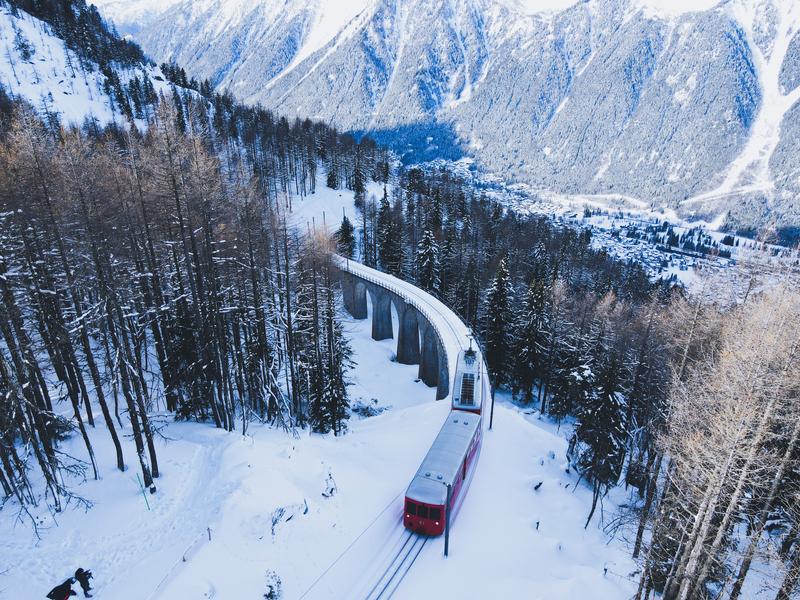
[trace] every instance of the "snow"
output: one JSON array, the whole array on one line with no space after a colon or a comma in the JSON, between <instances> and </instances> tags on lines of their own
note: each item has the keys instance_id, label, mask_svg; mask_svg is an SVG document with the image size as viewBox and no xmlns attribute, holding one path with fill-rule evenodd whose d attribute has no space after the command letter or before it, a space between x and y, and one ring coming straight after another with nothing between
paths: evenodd
<instances>
[{"instance_id":1,"label":"snow","mask_svg":"<svg viewBox=\"0 0 800 600\"><path fill-rule=\"evenodd\" d=\"M115 19L126 23L140 21L145 18L157 16L167 11L174 6L180 3L183 0L139 0L135 1L127 0L93 0L93 3L100 9L114 15Z\"/></svg>"},{"instance_id":2,"label":"snow","mask_svg":"<svg viewBox=\"0 0 800 600\"><path fill-rule=\"evenodd\" d=\"M450 557L442 560L443 540L428 544L404 583L397 598L486 598L583 599L591 589L591 599L629 598L636 589L631 582L614 574L628 575L633 569L633 564L618 541L609 544L595 522L583 529L590 502L589 489L581 486L573 491L577 477L566 473L562 467L566 450L565 432L557 433L554 426L522 412L512 405L502 402L495 407L494 428L486 436L474 479L454 526L450 541ZM541 481L542 485L537 492L532 488ZM604 576L604 566L609 568L609 575Z\"/></svg>"},{"instance_id":3,"label":"snow","mask_svg":"<svg viewBox=\"0 0 800 600\"><path fill-rule=\"evenodd\" d=\"M82 74L78 57L71 51L65 48L63 41L53 36L42 22L20 11L20 18L15 18L8 13L4 7L0 11L0 82L12 93L26 98L40 111L46 103L48 110L61 113L66 121L80 123L89 114L104 122L112 121L114 117L109 104L109 99L102 91L103 75L97 72ZM34 50L31 60L25 61L15 46L15 24L23 37L30 43Z\"/></svg>"},{"instance_id":4,"label":"snow","mask_svg":"<svg viewBox=\"0 0 800 600\"><path fill-rule=\"evenodd\" d=\"M642 10L646 15L653 18L670 19L674 19L691 12L699 12L709 10L721 4L723 0L632 0L632 6Z\"/></svg>"},{"instance_id":5,"label":"snow","mask_svg":"<svg viewBox=\"0 0 800 600\"><path fill-rule=\"evenodd\" d=\"M681 204L693 204L750 192L773 192L774 186L769 165L769 161L780 141L780 129L785 115L800 98L800 87L784 95L780 82L780 71L793 34L800 29L800 4L793 2L778 3L774 5L780 16L775 37L770 52L767 56L754 40L755 15L753 6L742 2L732 4L730 10L737 20L745 29L757 69L763 96L759 113L752 126L750 136L741 153L732 163L724 179L717 188L685 200Z\"/></svg>"},{"instance_id":6,"label":"snow","mask_svg":"<svg viewBox=\"0 0 800 600\"><path fill-rule=\"evenodd\" d=\"M358 322L344 315L345 331L352 345L357 366L352 374L351 399L376 405L387 410L372 418L351 417L348 435L338 438L301 432L297 436L253 423L246 436L221 431L206 424L174 422L165 414L158 449L162 472L158 493L148 497L149 511L134 476L132 439L124 438L125 455L131 469L121 474L114 469L112 448L102 425L90 432L103 479L76 484L78 493L94 504L87 512L74 507L57 516L58 526L41 510L40 540L7 509L0 512L0 589L10 598L41 596L81 565L95 572L96 597L116 600L190 598L256 598L265 592L268 570L280 576L285 598L363 598L383 572L405 534L401 523L403 494L450 410L449 401L435 401L435 390L417 380L417 366L394 363L394 340L372 341L370 319ZM596 520L586 529L582 528L590 506L590 490L563 469L567 432L501 399L495 409L493 430L485 433L484 446L472 483L452 529L449 558L443 558L443 538L430 539L395 594L396 598L458 597L463 598L512 597L580 599L591 589L593 600L629 598L635 585L623 576L635 568L620 540L608 540ZM351 267L394 287L429 311L453 356L467 330L449 311L415 287L351 263ZM321 223L322 213L355 216L352 193L320 187L314 196L293 199L292 223ZM63 450L82 457L80 436L73 436ZM329 229L339 221L326 218ZM372 183L369 194L380 188Z\"/></svg>"},{"instance_id":7,"label":"snow","mask_svg":"<svg viewBox=\"0 0 800 600\"><path fill-rule=\"evenodd\" d=\"M643 10L647 16L665 19L674 19L686 13L703 11L708 10L720 4L721 0L631 0L630 5L631 10ZM580 0L499 0L509 7L525 14L531 15L562 12L578 4Z\"/></svg>"},{"instance_id":8,"label":"snow","mask_svg":"<svg viewBox=\"0 0 800 600\"><path fill-rule=\"evenodd\" d=\"M78 491L96 505L88 512L71 509L58 517L59 526L42 531L43 539L35 545L28 527L13 524L10 511L0 512L0 572L8 571L0 580L0 587L9 597L26 598L33 589L41 596L80 565L94 569L99 596L119 600L150 598L198 598L212 589L219 598L258 597L267 567L279 572L288 598L296 598L323 566L350 541L392 496L407 485L444 419L448 407L445 402L434 403L435 391L415 381L417 368L390 362L391 343L372 342L367 321L346 324L359 364L357 382L350 388L353 398L378 398L382 405L394 407L378 418L351 422L351 434L341 438L301 434L300 440L274 429L253 425L247 438L217 430L207 424L168 423L158 444L163 473L157 495L147 497L153 510L147 511L132 472L115 473L112 461L101 462L103 481L81 484ZM273 537L271 520L276 509L308 504L309 513L279 524ZM114 458L104 430L91 431L98 458ZM340 491L328 500L321 495L329 471ZM67 448L80 457L80 440L72 439ZM130 464L134 455L131 442L126 440L126 458ZM180 559L191 546L191 558L185 563Z\"/></svg>"},{"instance_id":9,"label":"snow","mask_svg":"<svg viewBox=\"0 0 800 600\"><path fill-rule=\"evenodd\" d=\"M324 177L317 182L315 194L300 198L292 198L292 211L287 216L287 222L305 232L310 227L320 229L325 225L332 232L338 229L344 213L352 223L357 226L357 214L353 201L352 193L347 190L334 190L324 185ZM367 188L367 196L382 194L382 188L371 181Z\"/></svg>"},{"instance_id":10,"label":"snow","mask_svg":"<svg viewBox=\"0 0 800 600\"><path fill-rule=\"evenodd\" d=\"M529 15L545 13L556 13L567 9L578 3L578 0L505 0L504 3L511 8Z\"/></svg>"},{"instance_id":11,"label":"snow","mask_svg":"<svg viewBox=\"0 0 800 600\"><path fill-rule=\"evenodd\" d=\"M64 42L53 34L48 25L20 10L18 18L11 15L6 8L0 8L0 83L11 93L25 99L43 116L45 112L60 114L63 125L74 124L80 125L88 117L96 118L100 123L125 122L125 118L117 111L103 90L105 78L96 67L91 71L84 71L81 67L81 61L73 51L66 48ZM138 72L145 71L153 82L156 93L170 93L169 86L159 68L144 66ZM15 27L34 52L26 61L15 43L16 38ZM135 70L117 69L123 84L137 74ZM140 120L138 124L143 127L144 122Z\"/></svg>"},{"instance_id":12,"label":"snow","mask_svg":"<svg viewBox=\"0 0 800 600\"><path fill-rule=\"evenodd\" d=\"M312 64L299 80L293 86L298 86L315 72L319 66L323 64L327 58L333 55L342 44L356 34L359 28L365 22L370 14L363 10L347 21L341 29L335 33L335 36L324 45L314 50L314 54L319 54L319 58ZM269 89L277 82L295 69L293 68L301 62L295 59L288 67L284 69L266 85L265 89ZM308 48L313 48L323 37L321 33L314 33L314 29L311 30L315 37ZM319 21L314 25L318 32L328 31L328 27L320 25ZM348 0L347 6L353 6L357 0ZM291 90L282 95L284 99ZM305 57L311 57L313 53L308 53ZM324 52L316 52L324 50Z\"/></svg>"},{"instance_id":13,"label":"snow","mask_svg":"<svg viewBox=\"0 0 800 600\"><path fill-rule=\"evenodd\" d=\"M59 526L42 529L42 541L36 542L25 525L14 525L8 510L1 513L0 528L0 586L9 597L20 598L43 594L80 565L94 570L98 598L254 598L264 591L266 569L274 570L282 578L285 598L298 598L345 549L349 549L309 597L351 597L347 594L330 596L326 590L356 590L359 583L367 586L388 539L401 533L402 494L448 413L448 402L434 402L435 390L415 381L417 368L389 361L394 350L392 341L372 342L369 321L346 321L358 365L351 394L392 408L376 418L351 420L349 434L342 438L302 434L296 440L284 432L253 425L247 438L215 429L206 424L168 422L158 443L163 473L148 512L131 472L115 473L111 461L100 462L104 480L79 485L79 492L96 504L87 512L71 508L58 517ZM495 429L487 435L476 475L452 530L450 558L442 558L442 538L429 542L395 596L401 598L452 597L472 598L503 597L581 598L588 587L597 599L624 598L632 585L602 572L610 564L622 574L632 568L618 542L607 547L603 533L594 526L582 530L589 499L589 489L566 489L576 478L560 469L567 441L543 423L529 419L510 406L500 403L495 410ZM102 428L91 432L99 459L114 457ZM322 496L329 473L338 489L331 499ZM272 523L280 507L293 518ZM471 577L476 564L492 577ZM79 454L80 440L72 439L67 449ZM131 461L133 445L126 439L126 457ZM375 523L352 547L352 543L377 516ZM531 486L540 480L545 482L536 493Z\"/></svg>"},{"instance_id":14,"label":"snow","mask_svg":"<svg viewBox=\"0 0 800 600\"><path fill-rule=\"evenodd\" d=\"M327 45L331 41L343 30L348 23L354 19L370 5L370 0L339 0L332 2L325 0L318 0L316 16L314 23L304 40L301 48L287 69L290 70L306 58Z\"/></svg>"}]
</instances>

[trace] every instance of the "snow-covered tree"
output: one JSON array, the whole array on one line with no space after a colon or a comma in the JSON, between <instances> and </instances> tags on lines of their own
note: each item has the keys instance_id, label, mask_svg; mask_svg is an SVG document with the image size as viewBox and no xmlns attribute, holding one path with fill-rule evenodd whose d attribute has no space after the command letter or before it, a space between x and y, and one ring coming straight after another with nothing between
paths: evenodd
<instances>
[{"instance_id":1,"label":"snow-covered tree","mask_svg":"<svg viewBox=\"0 0 800 600\"><path fill-rule=\"evenodd\" d=\"M494 387L501 386L507 383L509 374L512 338L511 333L511 327L513 316L511 309L512 294L513 292L505 257L499 262L495 276L487 292L485 299L485 331L484 336L485 342L486 358Z\"/></svg>"},{"instance_id":2,"label":"snow-covered tree","mask_svg":"<svg viewBox=\"0 0 800 600\"><path fill-rule=\"evenodd\" d=\"M520 390L526 403L532 400L532 389L535 379L541 379L544 371L543 363L547 347L547 338L546 289L543 281L535 276L530 284L520 309L514 320L513 331L513 343L514 351L512 359L513 383L513 388Z\"/></svg>"},{"instance_id":3,"label":"snow-covered tree","mask_svg":"<svg viewBox=\"0 0 800 600\"><path fill-rule=\"evenodd\" d=\"M422 289L433 294L437 294L439 287L440 266L439 261L439 247L432 231L429 229L424 232L418 245L416 254L417 282Z\"/></svg>"},{"instance_id":4,"label":"snow-covered tree","mask_svg":"<svg viewBox=\"0 0 800 600\"><path fill-rule=\"evenodd\" d=\"M578 409L577 420L568 451L568 456L575 467L592 485L593 493L592 506L586 522L587 527L593 516L598 502L619 480L624 460L627 437L625 427L625 414L623 397L618 388L619 383L618 360L613 355L608 361L599 367L599 372L595 374L589 368L585 368L581 376L586 384L587 393Z\"/></svg>"},{"instance_id":5,"label":"snow-covered tree","mask_svg":"<svg viewBox=\"0 0 800 600\"><path fill-rule=\"evenodd\" d=\"M403 259L402 234L389 201L387 190L384 186L384 193L378 210L377 223L377 230L378 258L381 268L392 275L398 276L402 275Z\"/></svg>"},{"instance_id":6,"label":"snow-covered tree","mask_svg":"<svg viewBox=\"0 0 800 600\"><path fill-rule=\"evenodd\" d=\"M353 259L356 247L355 231L354 227L346 215L344 215L340 227L335 234L337 251L340 255Z\"/></svg>"}]
</instances>

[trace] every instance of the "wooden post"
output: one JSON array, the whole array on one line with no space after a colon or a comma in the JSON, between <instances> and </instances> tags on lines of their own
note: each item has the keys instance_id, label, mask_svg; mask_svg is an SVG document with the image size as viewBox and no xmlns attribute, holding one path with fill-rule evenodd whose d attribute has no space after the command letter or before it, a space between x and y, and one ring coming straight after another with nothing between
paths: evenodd
<instances>
[{"instance_id":1,"label":"wooden post","mask_svg":"<svg viewBox=\"0 0 800 600\"><path fill-rule=\"evenodd\" d=\"M449 553L449 540L451 500L451 485L447 483L447 495L445 508L446 512L445 517L445 533L444 554L446 558Z\"/></svg>"}]
</instances>

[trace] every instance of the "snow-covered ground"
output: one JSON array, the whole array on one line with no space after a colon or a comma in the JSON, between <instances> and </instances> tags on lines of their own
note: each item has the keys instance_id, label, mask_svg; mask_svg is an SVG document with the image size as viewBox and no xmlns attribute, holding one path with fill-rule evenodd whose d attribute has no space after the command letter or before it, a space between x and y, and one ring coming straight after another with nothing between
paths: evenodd
<instances>
[{"instance_id":1,"label":"snow-covered ground","mask_svg":"<svg viewBox=\"0 0 800 600\"><path fill-rule=\"evenodd\" d=\"M75 52L67 48L63 40L54 35L49 25L21 10L14 16L5 5L0 5L0 82L11 94L26 99L43 118L47 114L58 115L64 125L81 125L86 118L93 118L104 124L118 122L124 126L126 120L104 90L106 78L95 65L87 70ZM151 80L156 93L169 96L172 90L158 67L142 66L140 70L122 68L118 66L117 73L125 84L136 75L141 77L145 72ZM140 127L144 127L144 119L136 121Z\"/></svg>"},{"instance_id":2,"label":"snow-covered ground","mask_svg":"<svg viewBox=\"0 0 800 600\"><path fill-rule=\"evenodd\" d=\"M762 106L753 125L749 140L738 157L733 161L725 178L717 188L684 200L681 205L690 205L729 197L753 191L772 193L775 187L769 162L779 143L781 126L787 113L800 99L800 87L786 93L781 87L780 74L792 37L800 27L800 4L793 1L771 5L776 15L774 40L765 53L755 41L757 34L755 29L758 24L757 11L762 7L740 3L731 5L731 9L743 26L749 41L764 95Z\"/></svg>"},{"instance_id":3,"label":"snow-covered ground","mask_svg":"<svg viewBox=\"0 0 800 600\"><path fill-rule=\"evenodd\" d=\"M93 569L98 599L258 598L265 592L268 570L280 576L285 598L344 598L368 588L391 544L401 533L402 494L448 413L449 403L435 401L435 391L417 380L417 367L393 363L394 341L372 341L369 322L345 318L357 365L352 375L351 399L389 408L371 419L353 416L346 437L288 433L252 423L246 436L220 431L207 424L177 423L165 418L158 449L162 472L157 495L142 498L133 470L115 472L112 451L102 426L91 432L103 479L79 484L75 491L94 505L88 510L72 507L52 520L44 511L39 515L41 540L7 509L0 512L0 597L17 598L40 597L80 566ZM442 538L428 543L396 593L396 598L584 598L588 588L597 599L626 598L634 586L622 576L634 569L621 542L609 542L595 521L583 530L591 492L564 470L565 433L503 401L496 406L494 430L486 434L482 455L472 485L452 530L450 558L444 559ZM331 213L352 212L352 195L321 187L315 197L294 200L294 219L298 225ZM65 444L64 450L81 458L81 441L76 436ZM126 460L133 465L132 441L125 439Z\"/></svg>"},{"instance_id":4,"label":"snow-covered ground","mask_svg":"<svg viewBox=\"0 0 800 600\"><path fill-rule=\"evenodd\" d=\"M397 533L404 490L447 414L447 402L434 402L435 390L416 381L416 367L392 363L393 343L371 341L369 321L346 322L358 364L351 389L353 399L375 400L391 409L371 419L352 418L349 434L341 438L301 433L299 438L254 424L246 437L194 423L167 423L158 447L163 473L148 511L131 471L116 473L103 427L92 432L104 479L79 485L78 492L95 504L90 510L70 509L58 517L58 526L45 519L38 542L27 525L13 523L8 510L0 514L0 596L11 598L39 597L81 565L94 570L98 597L119 600L150 598L257 598L264 591L268 569L280 575L286 599L298 598L378 516L388 517L387 534ZM443 558L441 538L428 544L396 594L398 598L584 598L588 588L595 599L625 598L633 585L613 574L630 572L633 568L622 546L608 541L594 523L585 531L582 526L588 510L589 490L581 486L573 492L575 477L563 472L565 437L503 402L495 408L495 429L487 434L476 476L452 532L450 558ZM338 582L358 582L386 541L368 531L377 545L358 544L332 570ZM324 497L330 475L337 489L331 498ZM80 456L80 441L74 438L66 448ZM313 597L342 597L315 589ZM130 463L133 453L129 439L126 455Z\"/></svg>"}]
</instances>

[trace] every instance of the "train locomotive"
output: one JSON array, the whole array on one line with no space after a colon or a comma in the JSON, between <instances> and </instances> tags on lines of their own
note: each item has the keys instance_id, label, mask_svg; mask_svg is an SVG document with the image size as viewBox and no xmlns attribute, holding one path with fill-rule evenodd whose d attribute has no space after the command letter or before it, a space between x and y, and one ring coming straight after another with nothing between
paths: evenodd
<instances>
[{"instance_id":1,"label":"train locomotive","mask_svg":"<svg viewBox=\"0 0 800 600\"><path fill-rule=\"evenodd\" d=\"M485 393L488 387L488 378L480 352L472 348L471 343L469 349L459 352L452 393L452 408L446 420L406 491L403 518L404 527L417 533L429 536L437 536L444 533L449 511L451 525L462 503L476 466L481 447L483 428L482 412Z\"/></svg>"}]
</instances>

